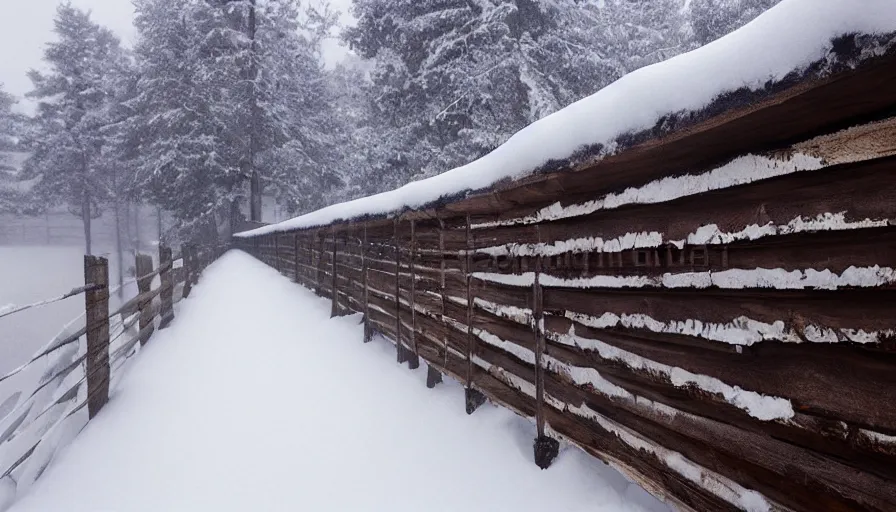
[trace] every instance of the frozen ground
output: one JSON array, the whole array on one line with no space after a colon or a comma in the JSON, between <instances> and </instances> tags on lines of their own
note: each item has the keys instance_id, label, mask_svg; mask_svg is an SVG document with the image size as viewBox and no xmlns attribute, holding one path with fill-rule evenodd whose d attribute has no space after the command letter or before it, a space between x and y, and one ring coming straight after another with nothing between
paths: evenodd
<instances>
[{"instance_id":1,"label":"frozen ground","mask_svg":"<svg viewBox=\"0 0 896 512\"><path fill-rule=\"evenodd\" d=\"M572 448L564 450L551 469L541 472L532 461L533 426L505 410L486 405L469 417L464 412L462 388L449 380L432 391L425 387L425 368L413 372L395 363L394 350L384 339L364 346L357 316L328 320L330 305L243 253L231 252L209 268L191 298L183 302L173 326L155 336L112 396L108 406L55 461L25 497L12 508L13 512L78 511L320 511L340 510L389 511L664 511L666 507L601 463Z\"/></svg>"},{"instance_id":2,"label":"frozen ground","mask_svg":"<svg viewBox=\"0 0 896 512\"><path fill-rule=\"evenodd\" d=\"M67 382L71 385L83 376L76 371L52 381L44 381L46 377L66 366L84 349L82 336L81 344L70 345L38 359L0 382L0 474L11 466L39 440L44 440L12 476L0 479L0 511L4 510L11 493L25 491L59 448L86 423L86 414L78 413L52 428L68 408L68 402L51 405L67 388L59 388ZM0 246L0 311L15 305L20 306L56 297L83 284L83 249L79 247L51 246L26 246L16 247ZM0 318L0 376L4 376L27 362L53 339L60 339L84 326L84 297L80 295L60 301ZM136 285L128 284L110 297L110 309L136 294ZM117 258L111 258L110 271L113 284L117 283Z\"/></svg>"}]
</instances>

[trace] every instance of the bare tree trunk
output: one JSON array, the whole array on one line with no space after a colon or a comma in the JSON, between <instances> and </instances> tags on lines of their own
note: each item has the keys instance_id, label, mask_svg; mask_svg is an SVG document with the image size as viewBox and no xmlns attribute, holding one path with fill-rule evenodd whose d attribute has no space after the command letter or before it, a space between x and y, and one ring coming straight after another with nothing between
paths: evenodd
<instances>
[{"instance_id":1,"label":"bare tree trunk","mask_svg":"<svg viewBox=\"0 0 896 512\"><path fill-rule=\"evenodd\" d=\"M162 217L162 212L161 207L157 207L157 220L158 240L160 244L161 244L163 236Z\"/></svg>"},{"instance_id":2,"label":"bare tree trunk","mask_svg":"<svg viewBox=\"0 0 896 512\"><path fill-rule=\"evenodd\" d=\"M134 211L134 224L135 250L135 254L139 254L141 248L140 225L140 214L142 205L138 202L135 206Z\"/></svg>"},{"instance_id":3,"label":"bare tree trunk","mask_svg":"<svg viewBox=\"0 0 896 512\"><path fill-rule=\"evenodd\" d=\"M228 235L228 238L232 237L238 230L242 215L240 209L240 201L237 199L232 199L231 202L229 215L230 217L230 231Z\"/></svg>"},{"instance_id":4,"label":"bare tree trunk","mask_svg":"<svg viewBox=\"0 0 896 512\"><path fill-rule=\"evenodd\" d=\"M121 229L121 225L120 221L121 217L120 212L120 204L117 197L114 204L115 226L115 232L118 268L118 285L119 283L118 292L120 297L123 297L124 273L124 263L122 251Z\"/></svg>"},{"instance_id":5,"label":"bare tree trunk","mask_svg":"<svg viewBox=\"0 0 896 512\"><path fill-rule=\"evenodd\" d=\"M247 163L250 169L250 221L261 222L262 218L262 189L260 176L256 167L255 157L258 152L258 138L260 110L258 104L257 92L258 66L258 49L256 37L257 28L256 11L256 0L250 0L248 18L248 36L251 42L251 58L249 71L250 89L251 126L249 132L248 156Z\"/></svg>"},{"instance_id":6,"label":"bare tree trunk","mask_svg":"<svg viewBox=\"0 0 896 512\"><path fill-rule=\"evenodd\" d=\"M262 222L262 190L260 177L258 171L254 167L254 162L253 165L250 184L251 192L250 190L251 202L251 220L257 222Z\"/></svg>"},{"instance_id":7,"label":"bare tree trunk","mask_svg":"<svg viewBox=\"0 0 896 512\"><path fill-rule=\"evenodd\" d=\"M125 235L124 239L127 244L125 248L130 252L133 252L134 246L131 225L131 202L128 198L124 203L124 210L123 214L125 231Z\"/></svg>"},{"instance_id":8,"label":"bare tree trunk","mask_svg":"<svg viewBox=\"0 0 896 512\"><path fill-rule=\"evenodd\" d=\"M85 189L82 195L82 206L81 210L82 216L82 221L84 229L85 243L85 255L92 255L91 232L91 206L89 193L85 183Z\"/></svg>"}]
</instances>

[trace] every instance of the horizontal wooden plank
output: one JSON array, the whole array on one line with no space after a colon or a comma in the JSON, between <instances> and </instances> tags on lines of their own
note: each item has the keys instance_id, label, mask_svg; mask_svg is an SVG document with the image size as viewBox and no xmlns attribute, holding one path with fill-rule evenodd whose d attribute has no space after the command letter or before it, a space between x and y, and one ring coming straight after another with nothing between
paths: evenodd
<instances>
[{"instance_id":1,"label":"horizontal wooden plank","mask_svg":"<svg viewBox=\"0 0 896 512\"><path fill-rule=\"evenodd\" d=\"M896 328L892 305L896 303L896 290L865 289L836 290L791 290L755 289L751 290L691 289L600 289L580 290L544 288L544 306L546 310L567 311L600 317L605 314L622 315L645 315L658 322L685 322L689 320L707 323L740 325L739 319L745 317L756 322L771 324L782 322L800 337L817 336L811 333L813 326L831 329L862 329L869 332L880 330L884 331Z\"/></svg>"},{"instance_id":2,"label":"horizontal wooden plank","mask_svg":"<svg viewBox=\"0 0 896 512\"><path fill-rule=\"evenodd\" d=\"M632 233L660 233L665 241L684 240L707 224L715 224L724 233L738 232L752 225L786 225L797 218L812 219L819 215L845 212L847 220L888 219L896 207L896 199L887 191L896 187L896 156L871 161L840 165L816 171L801 172L655 204L633 204L609 210L600 210L589 215L526 226L508 226L477 230L473 242L477 249L509 244L529 244L548 243L592 237L610 240Z\"/></svg>"}]
</instances>

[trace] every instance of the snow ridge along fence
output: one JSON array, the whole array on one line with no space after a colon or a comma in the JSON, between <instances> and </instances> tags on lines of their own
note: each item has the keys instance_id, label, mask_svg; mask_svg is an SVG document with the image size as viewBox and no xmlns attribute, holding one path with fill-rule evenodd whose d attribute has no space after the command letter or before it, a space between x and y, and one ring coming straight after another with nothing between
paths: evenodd
<instances>
[{"instance_id":1,"label":"snow ridge along fence","mask_svg":"<svg viewBox=\"0 0 896 512\"><path fill-rule=\"evenodd\" d=\"M61 330L58 336L22 365L0 377L0 387L24 376L39 363L45 363L42 375L35 381L22 384L20 389L1 388L0 413L0 484L4 495L12 485L13 495L21 492L42 474L60 447L80 431L89 419L94 418L108 401L110 387L123 373L123 367L148 341L155 330L166 328L174 318L174 305L189 295L200 274L220 253L220 248L212 247L197 248L183 243L181 256L173 257L171 249L161 244L159 250L159 267L154 270L152 256L138 254L136 269L138 294L110 313L109 298L117 289L110 289L107 258L84 256L85 285L57 298L17 309L9 314L59 300L85 295L85 313Z\"/></svg>"},{"instance_id":2,"label":"snow ridge along fence","mask_svg":"<svg viewBox=\"0 0 896 512\"><path fill-rule=\"evenodd\" d=\"M684 510L896 511L896 143L896 60L892 52L851 70L776 86L774 94L740 103L731 94L681 128L634 140L627 150L591 163L508 183L425 208L313 227L235 238L235 245L332 301L334 314L363 313L366 339L377 332L397 344L398 360L415 368L422 357L429 366L431 387L446 374L466 385L468 413L488 399L536 422L535 462L546 468L557 452L557 439L569 442L619 469L654 494Z\"/></svg>"}]
</instances>

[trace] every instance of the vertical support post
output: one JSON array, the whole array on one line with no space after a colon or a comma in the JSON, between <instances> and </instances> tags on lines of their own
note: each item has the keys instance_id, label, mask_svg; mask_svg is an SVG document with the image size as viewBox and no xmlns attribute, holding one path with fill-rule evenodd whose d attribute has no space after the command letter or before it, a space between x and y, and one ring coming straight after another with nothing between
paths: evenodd
<instances>
[{"instance_id":1,"label":"vertical support post","mask_svg":"<svg viewBox=\"0 0 896 512\"><path fill-rule=\"evenodd\" d=\"M537 256L535 264L535 276L532 290L533 330L535 336L536 404L536 418L537 436L533 445L535 463L542 469L547 469L558 455L560 442L545 435L544 365L542 361L545 348L543 313L543 291L540 281L540 277L543 266L542 256Z\"/></svg>"},{"instance_id":2,"label":"vertical support post","mask_svg":"<svg viewBox=\"0 0 896 512\"><path fill-rule=\"evenodd\" d=\"M110 338L109 327L109 284L108 259L87 255L84 260L85 285L97 287L85 293L87 349L86 369L87 377L88 409L89 418L93 419L108 400L110 372L109 349Z\"/></svg>"},{"instance_id":3,"label":"vertical support post","mask_svg":"<svg viewBox=\"0 0 896 512\"><path fill-rule=\"evenodd\" d=\"M160 330L167 328L170 324L174 317L173 308L173 277L172 273L173 269L172 252L170 248L164 245L159 245L160 277L161 285L160 289L161 307L161 315Z\"/></svg>"},{"instance_id":4,"label":"vertical support post","mask_svg":"<svg viewBox=\"0 0 896 512\"><path fill-rule=\"evenodd\" d=\"M407 360L405 352L401 340L401 321L400 317L401 313L400 290L401 256L399 233L400 220L397 217L394 222L394 229L393 240L395 251L396 266L395 269L395 287L396 325L396 339L397 361L400 364Z\"/></svg>"},{"instance_id":5,"label":"vertical support post","mask_svg":"<svg viewBox=\"0 0 896 512\"><path fill-rule=\"evenodd\" d=\"M152 304L152 297L138 300L139 320L139 337L141 346L144 346L150 338L154 330ZM151 284L154 277L140 277L150 275L153 270L153 265L152 256L145 254L138 254L136 258L136 271L138 278L137 282L138 290L138 295L148 294L151 290Z\"/></svg>"},{"instance_id":6,"label":"vertical support post","mask_svg":"<svg viewBox=\"0 0 896 512\"><path fill-rule=\"evenodd\" d=\"M338 295L337 276L337 249L336 230L334 225L331 229L332 237L331 286L332 295L331 308L331 318L339 315Z\"/></svg>"},{"instance_id":7,"label":"vertical support post","mask_svg":"<svg viewBox=\"0 0 896 512\"><path fill-rule=\"evenodd\" d=\"M430 365L428 367L427 374L426 387L432 389L438 384L443 382L442 373L434 367Z\"/></svg>"},{"instance_id":8,"label":"vertical support post","mask_svg":"<svg viewBox=\"0 0 896 512\"><path fill-rule=\"evenodd\" d=\"M192 276L192 286L198 284L199 277L204 268L201 254L203 250L195 245L191 245L191 251L190 255L192 263L193 272L191 278Z\"/></svg>"},{"instance_id":9,"label":"vertical support post","mask_svg":"<svg viewBox=\"0 0 896 512\"><path fill-rule=\"evenodd\" d=\"M416 249L416 224L413 218L410 222L411 235L410 244L410 255L409 264L411 281L410 298L409 302L411 310L411 326L412 326L410 343L413 351L408 355L408 364L410 369L417 369L420 363L419 358L416 339L417 324L416 319L415 297L416 293L416 271L415 267Z\"/></svg>"},{"instance_id":10,"label":"vertical support post","mask_svg":"<svg viewBox=\"0 0 896 512\"><path fill-rule=\"evenodd\" d=\"M444 221L440 216L439 220L439 242L440 264L440 318L444 326L447 327L446 316L446 278L445 276L446 270L445 237L444 233L445 229ZM447 331L442 334L443 350L443 368L447 369L448 365L449 349ZM443 380L440 373L437 378L433 374L432 387ZM428 378L427 384L429 387L430 381ZM435 370L430 368L431 372Z\"/></svg>"},{"instance_id":11,"label":"vertical support post","mask_svg":"<svg viewBox=\"0 0 896 512\"><path fill-rule=\"evenodd\" d=\"M468 213L466 219L466 248L463 265L466 285L467 313L466 323L467 329L465 391L466 413L471 414L485 402L485 396L473 387L473 364L472 359L474 352L473 313L474 302L471 289L472 269L473 236L471 229L471 219Z\"/></svg>"},{"instance_id":12,"label":"vertical support post","mask_svg":"<svg viewBox=\"0 0 896 512\"><path fill-rule=\"evenodd\" d=\"M294 233L293 243L294 253L293 267L294 271L294 282L301 283L300 276L300 265L299 261L300 243L300 239L298 233Z\"/></svg>"},{"instance_id":13,"label":"vertical support post","mask_svg":"<svg viewBox=\"0 0 896 512\"><path fill-rule=\"evenodd\" d=\"M306 235L307 241L307 248L308 254L307 266L304 271L304 276L307 280L307 285L310 289L314 287L314 277L313 273L314 265L314 237L313 233L309 233Z\"/></svg>"},{"instance_id":14,"label":"vertical support post","mask_svg":"<svg viewBox=\"0 0 896 512\"><path fill-rule=\"evenodd\" d=\"M318 257L316 275L316 291L318 295L322 295L321 281L322 273L323 262L324 248L324 236L322 230L318 230L315 234L319 240L319 244Z\"/></svg>"},{"instance_id":15,"label":"vertical support post","mask_svg":"<svg viewBox=\"0 0 896 512\"><path fill-rule=\"evenodd\" d=\"M368 238L367 225L365 222L364 227L361 251L362 263L362 270L364 310L364 333L363 342L366 343L370 342L372 338L372 330L369 317L369 285L368 276L369 274L367 258Z\"/></svg>"},{"instance_id":16,"label":"vertical support post","mask_svg":"<svg viewBox=\"0 0 896 512\"><path fill-rule=\"evenodd\" d=\"M182 249L181 247L183 266L182 267L182 271L184 283L183 288L183 298L189 297L192 287L192 275L195 271L191 255L192 251L192 246L189 244L182 244ZM138 276L143 274L137 272Z\"/></svg>"},{"instance_id":17,"label":"vertical support post","mask_svg":"<svg viewBox=\"0 0 896 512\"><path fill-rule=\"evenodd\" d=\"M273 234L274 246L274 253L273 257L274 261L274 267L278 272L283 273L283 271L280 259L280 255L279 244L280 236L277 232Z\"/></svg>"}]
</instances>

